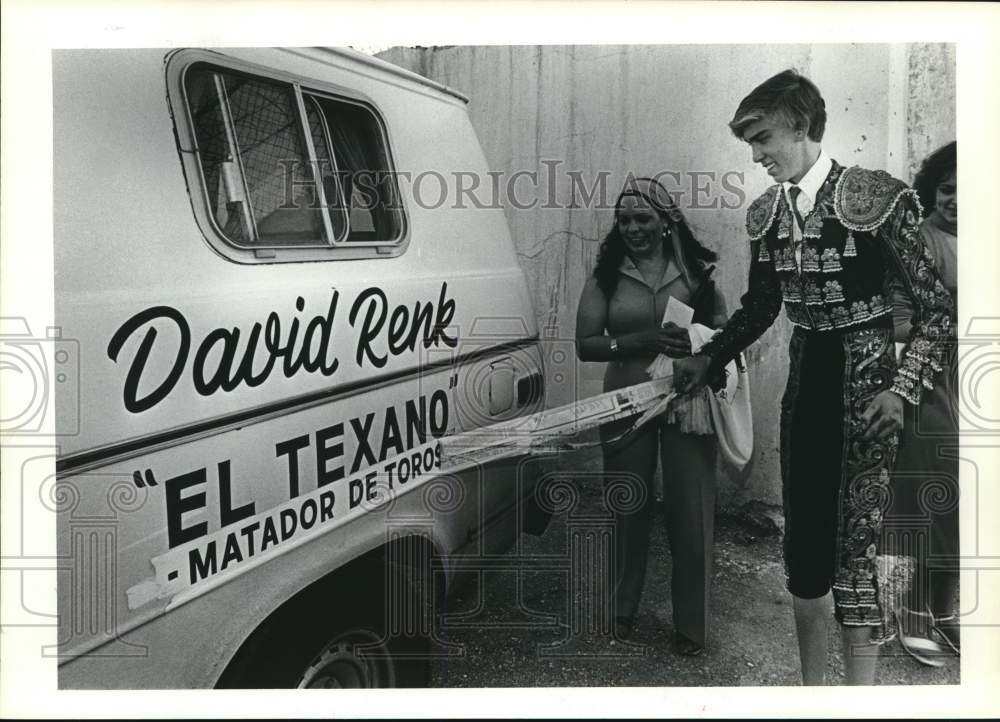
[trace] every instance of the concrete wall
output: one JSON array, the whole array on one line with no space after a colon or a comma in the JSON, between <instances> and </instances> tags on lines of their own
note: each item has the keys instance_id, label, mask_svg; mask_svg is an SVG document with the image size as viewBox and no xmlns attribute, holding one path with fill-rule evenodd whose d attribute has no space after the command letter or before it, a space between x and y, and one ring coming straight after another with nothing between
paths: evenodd
<instances>
[{"instance_id":1,"label":"concrete wall","mask_svg":"<svg viewBox=\"0 0 1000 722\"><path fill-rule=\"evenodd\" d=\"M537 207L525 209L508 202L505 208L547 346L549 407L598 393L604 365L575 363L572 352L576 309L583 282L593 269L599 242L611 228L612 210L584 203L582 193L573 193L573 173L590 189L604 173L611 205L627 174L654 175L662 172L698 238L721 255L716 277L733 309L745 287L749 259L744 224L746 205L769 185L768 176L752 164L748 147L731 135L726 125L741 98L770 75L792 66L813 79L824 94L828 110L827 151L842 164L885 168L909 180L909 170L926 151L954 137L954 48L950 46L849 45L631 46L521 46L394 48L379 56L469 95L469 111L491 168L507 177L522 171L538 173L539 183L521 182L516 201L525 206L536 191ZM755 418L756 457L741 475L721 469L721 503L734 507L750 501L780 505L778 462L778 404L787 372L788 322L783 318L748 351Z\"/></svg>"},{"instance_id":2,"label":"concrete wall","mask_svg":"<svg viewBox=\"0 0 1000 722\"><path fill-rule=\"evenodd\" d=\"M956 90L955 67L955 44L915 44L909 46L906 67L906 111L907 172L902 176L909 182L918 169L921 161L931 152L942 145L956 138L955 124Z\"/></svg>"}]
</instances>

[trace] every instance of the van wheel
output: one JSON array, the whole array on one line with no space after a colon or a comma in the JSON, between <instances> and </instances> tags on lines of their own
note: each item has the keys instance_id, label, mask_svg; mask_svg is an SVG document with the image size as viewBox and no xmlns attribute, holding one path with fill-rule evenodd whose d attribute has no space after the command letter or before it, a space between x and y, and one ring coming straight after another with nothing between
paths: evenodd
<instances>
[{"instance_id":1,"label":"van wheel","mask_svg":"<svg viewBox=\"0 0 1000 722\"><path fill-rule=\"evenodd\" d=\"M370 574L334 579L282 608L253 634L221 677L216 686L226 688L355 688L426 687L430 684L429 642L433 610L425 585L417 584L418 574L409 567L390 565L388 575L385 566Z\"/></svg>"},{"instance_id":2,"label":"van wheel","mask_svg":"<svg viewBox=\"0 0 1000 722\"><path fill-rule=\"evenodd\" d=\"M378 635L367 630L356 630L339 636L330 642L309 666L297 684L297 688L383 688L396 686L396 675L389 648Z\"/></svg>"}]
</instances>

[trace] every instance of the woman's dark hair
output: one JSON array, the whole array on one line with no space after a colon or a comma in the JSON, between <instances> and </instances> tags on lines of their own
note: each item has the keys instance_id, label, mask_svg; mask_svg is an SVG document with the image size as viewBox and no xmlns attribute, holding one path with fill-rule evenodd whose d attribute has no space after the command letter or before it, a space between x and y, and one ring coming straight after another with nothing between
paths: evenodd
<instances>
[{"instance_id":1,"label":"woman's dark hair","mask_svg":"<svg viewBox=\"0 0 1000 722\"><path fill-rule=\"evenodd\" d=\"M619 279L618 270L626 255L626 246L618 230L616 203L615 220L614 225L601 244L594 272L594 276L600 289L608 299L615 293ZM699 243L683 218L679 221L672 220L662 211L656 209L669 233L678 233L683 260L687 265L692 275L696 276L705 268L706 264L718 260L717 254ZM669 234L663 241L665 250L669 255L674 254Z\"/></svg>"},{"instance_id":2,"label":"woman's dark hair","mask_svg":"<svg viewBox=\"0 0 1000 722\"><path fill-rule=\"evenodd\" d=\"M939 148L925 158L913 181L913 187L917 194L925 216L929 215L934 211L936 204L936 193L938 185L949 175L955 172L957 168L957 142L953 141Z\"/></svg>"}]
</instances>

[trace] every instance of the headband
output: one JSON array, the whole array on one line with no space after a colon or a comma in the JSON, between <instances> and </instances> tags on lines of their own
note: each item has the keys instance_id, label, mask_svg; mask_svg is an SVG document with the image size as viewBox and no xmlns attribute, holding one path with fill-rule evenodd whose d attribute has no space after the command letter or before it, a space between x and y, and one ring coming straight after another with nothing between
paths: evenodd
<instances>
[{"instance_id":1,"label":"headband","mask_svg":"<svg viewBox=\"0 0 1000 722\"><path fill-rule=\"evenodd\" d=\"M642 197L649 205L665 214L675 223L682 223L684 219L683 215L671 196L659 182L651 178L635 178L630 176L619 195L616 207L620 204L621 198L627 195Z\"/></svg>"}]
</instances>

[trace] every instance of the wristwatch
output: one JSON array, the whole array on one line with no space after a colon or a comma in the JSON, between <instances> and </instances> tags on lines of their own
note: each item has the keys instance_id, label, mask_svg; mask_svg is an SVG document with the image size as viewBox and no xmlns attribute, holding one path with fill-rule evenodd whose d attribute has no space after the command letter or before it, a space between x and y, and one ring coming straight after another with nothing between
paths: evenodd
<instances>
[{"instance_id":1,"label":"wristwatch","mask_svg":"<svg viewBox=\"0 0 1000 722\"><path fill-rule=\"evenodd\" d=\"M610 343L610 349L613 354L618 354L618 344L616 338L611 338Z\"/></svg>"}]
</instances>

